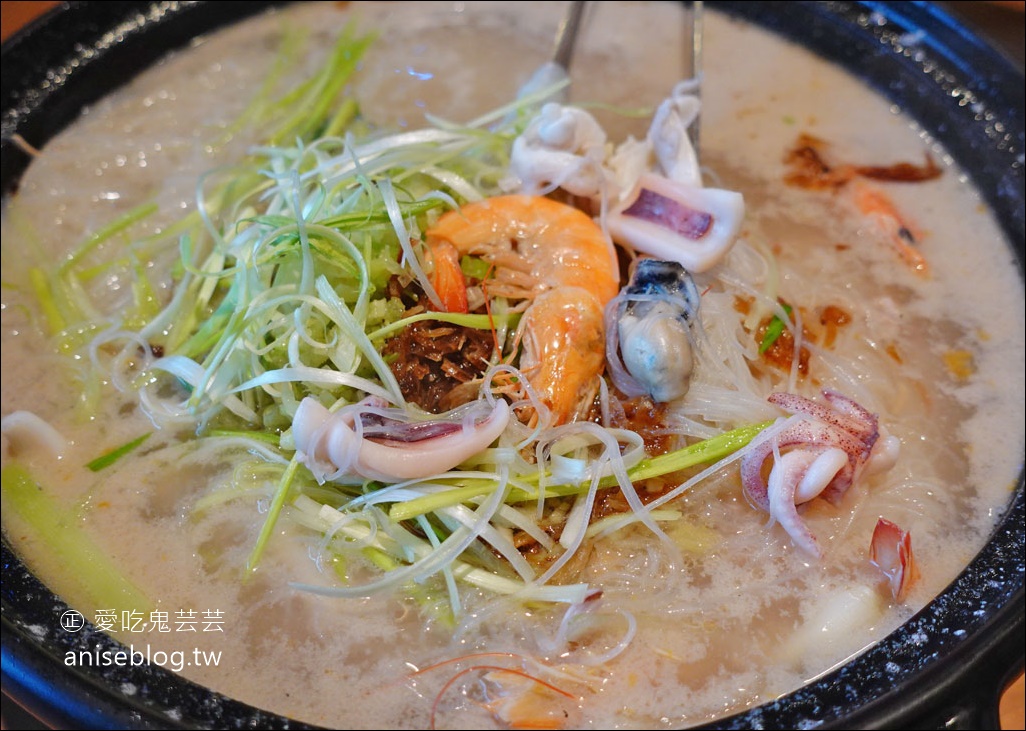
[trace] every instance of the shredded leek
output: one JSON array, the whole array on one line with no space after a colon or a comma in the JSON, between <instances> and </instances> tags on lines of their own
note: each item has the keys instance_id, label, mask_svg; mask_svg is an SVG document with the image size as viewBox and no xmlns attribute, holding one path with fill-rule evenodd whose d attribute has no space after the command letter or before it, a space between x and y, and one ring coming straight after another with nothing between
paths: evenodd
<instances>
[{"instance_id":1,"label":"shredded leek","mask_svg":"<svg viewBox=\"0 0 1026 731\"><path fill-rule=\"evenodd\" d=\"M131 582L115 568L105 553L78 525L74 515L62 510L25 468L10 462L0 473L5 521L19 521L28 526L35 540L45 545L50 559L63 567L62 575L79 584L81 591L74 594L83 598L83 605L95 608L115 609L119 617L122 611L149 614L152 604Z\"/></svg>"},{"instance_id":2,"label":"shredded leek","mask_svg":"<svg viewBox=\"0 0 1026 731\"><path fill-rule=\"evenodd\" d=\"M279 484L269 508L259 535L250 555L246 567L247 573L252 573L257 567L261 556L272 533L283 506L292 486L293 481L300 464L298 460L294 458L282 475Z\"/></svg>"},{"instance_id":3,"label":"shredded leek","mask_svg":"<svg viewBox=\"0 0 1026 731\"><path fill-rule=\"evenodd\" d=\"M59 269L60 274L65 275L72 271L73 267L103 243L128 229L139 221L156 213L158 208L154 203L148 202L134 208L90 236L69 255Z\"/></svg>"},{"instance_id":4,"label":"shredded leek","mask_svg":"<svg viewBox=\"0 0 1026 731\"><path fill-rule=\"evenodd\" d=\"M145 442L152 434L148 432L110 451L91 461L86 464L87 468L94 472L98 472L112 465L120 459L133 451Z\"/></svg>"},{"instance_id":5,"label":"shredded leek","mask_svg":"<svg viewBox=\"0 0 1026 731\"><path fill-rule=\"evenodd\" d=\"M772 422L766 422L739 428L666 454L642 460L626 472L632 481L636 482L677 472L699 464L715 462L737 451L746 445ZM402 502L396 502L388 512L393 521L400 522L421 514L435 511L471 500L491 491L492 487L486 480L470 480L463 482L456 480L452 488ZM546 484L545 495L551 497L562 497L579 494L588 488L583 484ZM538 487L524 487L512 488L508 502L513 503L537 500L539 496ZM522 477L525 483L537 482L546 479L546 472L536 472ZM607 476L598 481L600 487L614 487L617 483L615 477Z\"/></svg>"}]
</instances>

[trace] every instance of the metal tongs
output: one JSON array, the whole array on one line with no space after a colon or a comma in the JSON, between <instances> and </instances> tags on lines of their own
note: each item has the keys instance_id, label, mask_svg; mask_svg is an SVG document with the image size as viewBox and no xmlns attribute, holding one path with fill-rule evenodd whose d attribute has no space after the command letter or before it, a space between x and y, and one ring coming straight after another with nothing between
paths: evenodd
<instances>
[{"instance_id":1,"label":"metal tongs","mask_svg":"<svg viewBox=\"0 0 1026 731\"><path fill-rule=\"evenodd\" d=\"M702 76L703 26L703 4L702 0L697 0L693 2L683 2L686 11L685 16L684 38L690 38L690 49L685 49L685 78L695 79L695 87L693 93L700 99ZM688 136L695 152L696 158L700 159L699 150L699 135L701 116L700 113L688 128Z\"/></svg>"},{"instance_id":2,"label":"metal tongs","mask_svg":"<svg viewBox=\"0 0 1026 731\"><path fill-rule=\"evenodd\" d=\"M581 22L588 3L584 0L574 0L569 3L557 30L552 60L541 65L519 92L517 97L521 98L566 81L559 92L552 97L553 101L565 102L569 92L569 71L577 38L581 27ZM703 28L702 23L703 2L698 0L681 3L685 7L683 37L690 40L685 49L684 66L684 77L696 80L695 95L700 93L702 45ZM697 117L688 129L688 135L697 156L699 141L699 120Z\"/></svg>"},{"instance_id":3,"label":"metal tongs","mask_svg":"<svg viewBox=\"0 0 1026 731\"><path fill-rule=\"evenodd\" d=\"M563 69L564 73L568 74L575 44L579 31L582 17L587 3L583 0L576 0L570 2L565 15L558 29L552 63Z\"/></svg>"},{"instance_id":4,"label":"metal tongs","mask_svg":"<svg viewBox=\"0 0 1026 731\"><path fill-rule=\"evenodd\" d=\"M559 84L565 84L549 98L563 104L567 99L569 88L569 69L575 44L580 28L580 24L587 2L583 0L575 0L570 2L557 30L555 48L552 59L538 67L527 82L519 89L518 98L523 98Z\"/></svg>"}]
</instances>

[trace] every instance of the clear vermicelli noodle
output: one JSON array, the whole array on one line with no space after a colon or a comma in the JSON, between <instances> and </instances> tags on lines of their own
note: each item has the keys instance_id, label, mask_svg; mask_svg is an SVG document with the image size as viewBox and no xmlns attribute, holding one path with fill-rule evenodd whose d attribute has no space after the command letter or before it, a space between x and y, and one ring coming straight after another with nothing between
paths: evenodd
<instances>
[{"instance_id":1,"label":"clear vermicelli noodle","mask_svg":"<svg viewBox=\"0 0 1026 731\"><path fill-rule=\"evenodd\" d=\"M766 32L715 12L707 12L700 168L685 135L700 103L673 60L683 55L679 4L593 4L575 58L571 83L523 89L548 52L561 4L421 3L398 12L392 3L301 4L237 24L169 57L93 107L42 149L3 208L3 531L34 572L89 619L135 616L139 633L109 621L113 636L168 653L199 648L219 660L172 668L195 682L275 713L322 726L621 728L692 726L758 705L799 687L887 636L942 590L978 551L1009 500L1023 455L1023 288L992 216L941 147L853 77ZM186 634L159 628L157 620L206 622L211 631Z\"/></svg>"}]
</instances>

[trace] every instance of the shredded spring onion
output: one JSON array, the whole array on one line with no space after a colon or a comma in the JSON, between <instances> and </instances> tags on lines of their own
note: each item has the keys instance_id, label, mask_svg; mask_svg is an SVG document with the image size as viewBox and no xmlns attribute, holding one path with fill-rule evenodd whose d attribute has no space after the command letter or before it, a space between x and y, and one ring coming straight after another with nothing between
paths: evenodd
<instances>
[{"instance_id":1,"label":"shredded spring onion","mask_svg":"<svg viewBox=\"0 0 1026 731\"><path fill-rule=\"evenodd\" d=\"M759 348L759 353L762 354L769 350L782 334L787 326L787 323L777 315L774 315L767 327L763 338ZM788 304L781 304L782 308L788 317L790 317L794 309Z\"/></svg>"},{"instance_id":2,"label":"shredded spring onion","mask_svg":"<svg viewBox=\"0 0 1026 731\"><path fill-rule=\"evenodd\" d=\"M151 436L152 432L147 432L132 440L106 453L87 463L86 467L94 472L98 472L110 466L140 446Z\"/></svg>"},{"instance_id":3,"label":"shredded spring onion","mask_svg":"<svg viewBox=\"0 0 1026 731\"><path fill-rule=\"evenodd\" d=\"M46 546L51 557L63 567L70 580L78 583L87 606L116 609L119 617L122 611L149 613L151 603L127 578L117 571L106 554L78 525L74 515L62 510L25 468L15 463L9 463L0 473L5 521L20 521L29 526L35 539Z\"/></svg>"}]
</instances>

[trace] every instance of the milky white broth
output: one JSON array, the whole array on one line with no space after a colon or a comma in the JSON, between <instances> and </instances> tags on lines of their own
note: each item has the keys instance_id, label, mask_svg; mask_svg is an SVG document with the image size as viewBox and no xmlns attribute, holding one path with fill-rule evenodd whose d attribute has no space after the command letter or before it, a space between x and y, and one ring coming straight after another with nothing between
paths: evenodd
<instances>
[{"instance_id":1,"label":"milky white broth","mask_svg":"<svg viewBox=\"0 0 1026 731\"><path fill-rule=\"evenodd\" d=\"M673 575L657 575L645 552L653 537L642 527L597 543L581 579L603 588L603 612L628 611L637 621L637 634L622 655L601 665L576 664L562 682L578 700L560 699L569 725L590 728L680 726L702 722L773 699L832 668L897 627L949 583L982 546L1012 491L1023 451L1023 290L1008 250L983 202L932 140L905 117L844 72L762 31L707 11L701 155L715 185L744 192L747 216L730 265L743 268L746 252L769 247L778 255L781 295L804 306L838 303L855 316L825 357L851 361L852 383L833 384L879 415L881 424L903 444L896 468L857 484L838 507L816 503L804 515L826 552L819 563L795 550L786 534L745 501L734 469L680 501L687 525L702 526L703 543ZM49 260L134 205L156 198L163 213L141 228L160 226L192 204L197 175L244 150L247 140L235 140L214 154L208 144L244 107L258 87L286 19L312 28L308 66L313 69L348 16L341 4L324 2L240 24L175 55L96 105L46 147L26 172L5 214L3 233L2 413L29 409L51 423L73 443L60 463L5 439L3 459L24 464L155 605L171 613L183 608L222 611L223 633L117 635L122 641L164 650L220 649L218 667L186 666L181 674L241 701L310 723L353 728L427 727L434 697L461 665L404 680L410 669L483 650L545 657L562 615L508 606L468 593L468 612L478 618L457 635L401 598L337 599L297 591L289 582L330 583L309 556L318 538L282 519L256 574L243 583L242 570L260 528L266 499L240 498L196 515L192 505L231 476L230 459L194 461L175 442L190 435L168 429L153 436L144 449L97 474L82 466L99 454L153 428L127 395L111 392L102 414L83 422L60 357L40 333L41 316L24 283L28 266ZM461 121L506 102L549 51L560 6L497 3L474 28L448 4L420 3L396 17L378 6L361 11L362 26L383 30L354 86L365 115L415 128L424 109ZM604 2L600 18L587 30L575 62L573 98L638 108L664 97L679 73L681 32L676 8L644 5L616 18ZM922 245L933 275L917 277L838 196L784 186L782 156L801 131L827 140L836 159L867 164L919 163L927 150L946 168L941 179L913 185L885 184L897 205L925 232ZM921 577L905 603L893 605L866 557L872 528L881 514L911 531ZM78 588L28 532L4 515L6 535L33 570L89 618L102 608L82 605ZM460 693L475 693L470 674L446 693L436 722L439 727L492 725L491 716ZM600 655L624 636L625 621L609 621L571 655ZM603 116L613 139L644 132L647 122ZM945 353L969 351L976 372L966 379L951 373ZM115 299L127 282L106 282Z\"/></svg>"}]
</instances>

